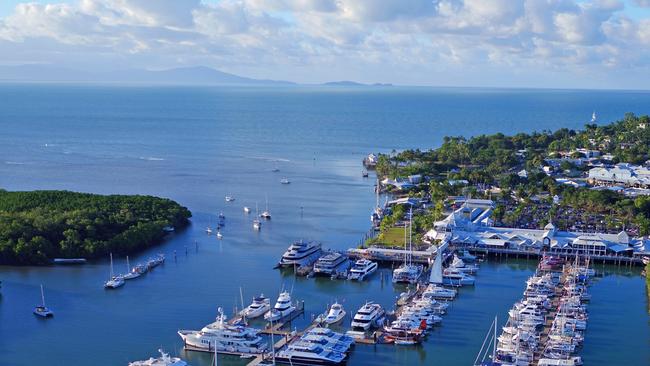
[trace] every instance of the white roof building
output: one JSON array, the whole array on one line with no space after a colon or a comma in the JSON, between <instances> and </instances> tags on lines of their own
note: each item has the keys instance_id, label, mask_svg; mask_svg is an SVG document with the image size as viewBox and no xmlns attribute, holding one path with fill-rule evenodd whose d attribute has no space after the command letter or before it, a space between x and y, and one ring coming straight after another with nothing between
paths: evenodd
<instances>
[{"instance_id":1,"label":"white roof building","mask_svg":"<svg viewBox=\"0 0 650 366\"><path fill-rule=\"evenodd\" d=\"M586 233L559 231L551 221L542 229L529 229L493 227L490 220L485 220L491 213L491 209L483 210L476 208L472 209L464 205L442 220L435 223L434 228L425 234L426 239L430 241L441 241L480 247L527 250L539 250L546 249L552 251L564 253L577 253L599 255L626 254L649 254L650 244L643 238L630 238L627 233L623 231L617 234L599 233Z\"/></svg>"},{"instance_id":2,"label":"white roof building","mask_svg":"<svg viewBox=\"0 0 650 366\"><path fill-rule=\"evenodd\" d=\"M630 186L641 186L650 187L650 171L646 167L628 164L626 163L620 163L611 168L599 167L593 168L589 170L588 178L593 181L609 183L618 183Z\"/></svg>"}]
</instances>

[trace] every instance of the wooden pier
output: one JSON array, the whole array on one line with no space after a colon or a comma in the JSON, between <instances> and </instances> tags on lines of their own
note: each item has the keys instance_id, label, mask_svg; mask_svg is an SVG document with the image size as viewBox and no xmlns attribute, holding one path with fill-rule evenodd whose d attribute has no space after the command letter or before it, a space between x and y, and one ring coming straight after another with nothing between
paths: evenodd
<instances>
[{"instance_id":1,"label":"wooden pier","mask_svg":"<svg viewBox=\"0 0 650 366\"><path fill-rule=\"evenodd\" d=\"M576 253L568 253L552 251L545 251L534 249L524 250L509 248L500 248L482 247L467 245L452 245L450 247L458 249L466 249L474 254L481 254L492 257L503 258L516 258L537 259L545 255L548 255L562 258L566 260L571 260L576 257ZM637 256L603 255L596 255L582 252L577 255L582 258L588 258L594 264L599 262L604 264L623 265L631 266L636 265L644 265L643 261L643 257Z\"/></svg>"}]
</instances>

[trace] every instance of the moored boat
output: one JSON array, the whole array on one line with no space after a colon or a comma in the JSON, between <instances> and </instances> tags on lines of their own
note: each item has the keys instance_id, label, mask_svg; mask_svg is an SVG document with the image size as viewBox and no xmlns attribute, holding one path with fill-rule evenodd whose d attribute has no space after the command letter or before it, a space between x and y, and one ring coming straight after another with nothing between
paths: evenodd
<instances>
[{"instance_id":1,"label":"moored boat","mask_svg":"<svg viewBox=\"0 0 650 366\"><path fill-rule=\"evenodd\" d=\"M279 266L299 266L313 263L318 258L319 258L322 252L321 243L314 241L306 241L300 240L292 243L284 254L279 262Z\"/></svg>"},{"instance_id":2,"label":"moored boat","mask_svg":"<svg viewBox=\"0 0 650 366\"><path fill-rule=\"evenodd\" d=\"M362 281L367 277L376 271L378 267L377 263L364 258L356 261L351 269L347 279L353 280Z\"/></svg>"},{"instance_id":3,"label":"moored boat","mask_svg":"<svg viewBox=\"0 0 650 366\"><path fill-rule=\"evenodd\" d=\"M157 358L152 357L147 360L130 362L128 365L131 366L185 366L188 364L181 359L177 357L172 357L167 353L166 353L161 349L159 349L161 356Z\"/></svg>"}]
</instances>

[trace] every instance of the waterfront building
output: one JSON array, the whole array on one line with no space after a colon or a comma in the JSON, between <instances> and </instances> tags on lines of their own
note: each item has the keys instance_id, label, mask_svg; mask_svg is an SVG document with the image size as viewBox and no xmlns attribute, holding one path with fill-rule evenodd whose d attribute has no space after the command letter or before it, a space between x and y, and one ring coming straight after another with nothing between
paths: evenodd
<instances>
[{"instance_id":1,"label":"waterfront building","mask_svg":"<svg viewBox=\"0 0 650 366\"><path fill-rule=\"evenodd\" d=\"M425 239L430 242L449 243L458 246L466 246L476 248L540 253L542 251L561 254L575 254L597 256L639 256L650 255L650 244L645 237L630 237L624 230L617 234L599 233L587 233L564 231L557 230L553 223L549 223L542 229L528 229L501 227L494 227L491 217L491 208L486 209L466 203L442 220L435 223L434 228L425 234Z\"/></svg>"},{"instance_id":2,"label":"waterfront building","mask_svg":"<svg viewBox=\"0 0 650 366\"><path fill-rule=\"evenodd\" d=\"M620 163L610 168L602 167L598 167L590 169L588 175L588 179L595 184L605 184L609 185L614 184L619 184L627 186L641 187L650 188L650 171L647 167L629 164L627 163Z\"/></svg>"}]
</instances>

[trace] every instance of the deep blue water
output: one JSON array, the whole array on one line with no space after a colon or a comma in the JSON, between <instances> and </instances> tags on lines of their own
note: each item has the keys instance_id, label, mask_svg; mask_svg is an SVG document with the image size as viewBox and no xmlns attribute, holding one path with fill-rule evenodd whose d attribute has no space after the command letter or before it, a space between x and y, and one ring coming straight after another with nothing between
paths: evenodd
<instances>
[{"instance_id":1,"label":"deep blue water","mask_svg":"<svg viewBox=\"0 0 650 366\"><path fill-rule=\"evenodd\" d=\"M394 88L203 88L29 85L1 85L0 90L0 187L11 190L64 189L101 193L141 193L169 197L192 209L194 225L155 249L131 257L132 263L160 250L170 258L164 266L116 291L105 291L101 285L109 271L106 260L78 267L0 267L0 279L4 284L0 301L0 365L125 365L130 360L147 358L161 346L177 354L182 345L176 331L181 328L198 328L212 320L219 305L230 312L239 301L240 286L246 299L260 292L275 296L282 286L294 288L294 297L305 301L308 314L293 325L301 327L336 298L352 313L366 300L377 300L389 308L401 289L380 281L380 275L363 284L295 278L271 269L290 241L302 238L319 239L330 248L343 249L355 245L369 226L368 215L373 204L372 179L361 179L361 159L370 151L437 147L444 136L582 127L595 109L603 123L621 117L625 112L650 113L650 92ZM466 365L472 362L494 315L503 316L518 297L535 264L527 262L484 263L475 289L465 289L443 322L422 348L356 346L349 363L353 365L435 364ZM650 364L650 332L647 298L638 269L628 273L607 267L608 274L594 284L590 320L583 355L587 365ZM241 206L264 207L267 196L274 219L256 234ZM54 319L45 322L34 318L30 308L39 301L39 283L45 284L47 301L57 313ZM228 218L222 242L204 235L203 228L222 210ZM183 354L193 365L208 365L207 355ZM237 201L226 205L223 196L233 194ZM241 364L240 359L223 359L222 364ZM289 186L278 183L284 175L293 181ZM118 258L115 265L124 267L124 258ZM281 172L273 174L276 160Z\"/></svg>"}]
</instances>

